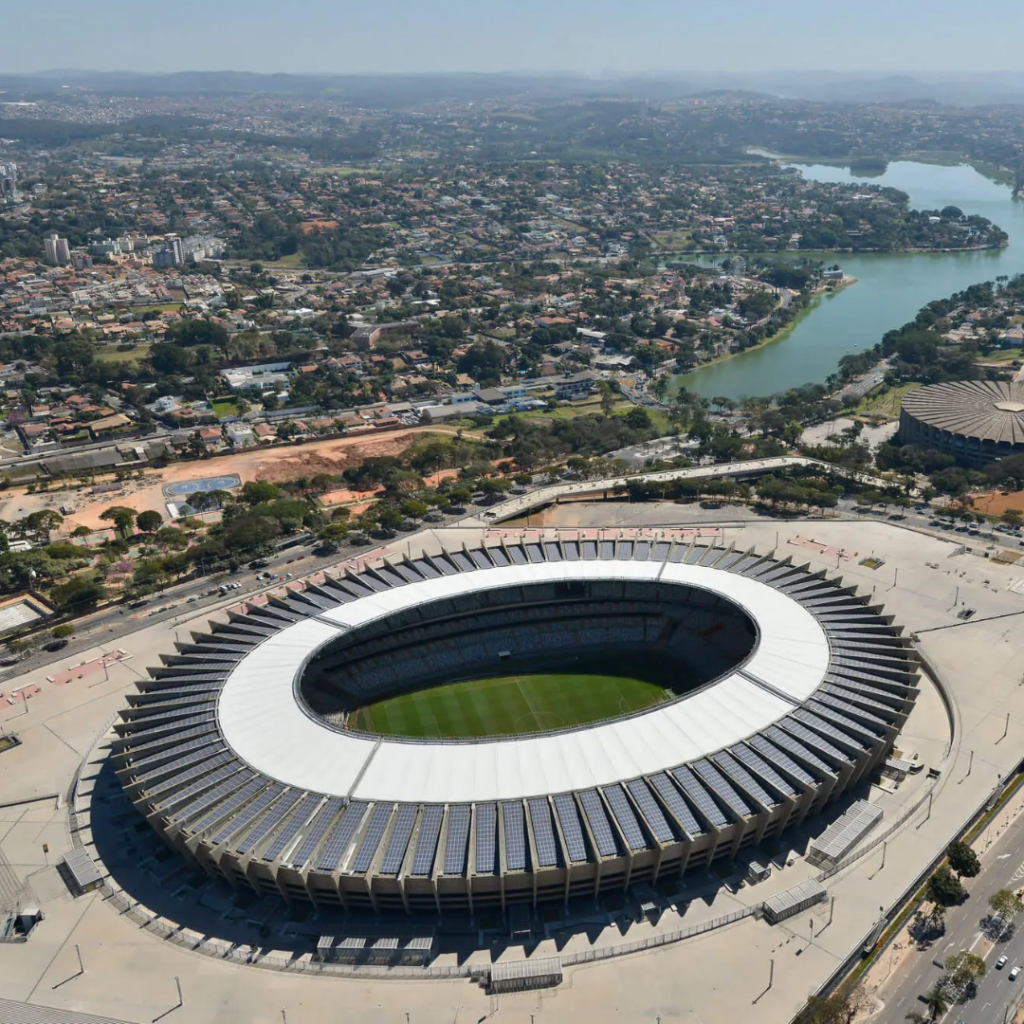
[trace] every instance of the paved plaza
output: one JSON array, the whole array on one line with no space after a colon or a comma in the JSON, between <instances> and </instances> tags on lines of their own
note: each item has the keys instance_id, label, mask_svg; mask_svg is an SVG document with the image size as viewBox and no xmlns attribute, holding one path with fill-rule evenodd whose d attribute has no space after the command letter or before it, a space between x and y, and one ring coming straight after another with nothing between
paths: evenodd
<instances>
[{"instance_id":1,"label":"paved plaza","mask_svg":"<svg viewBox=\"0 0 1024 1024\"><path fill-rule=\"evenodd\" d=\"M164 1018L205 1024L237 1022L316 1022L408 1021L581 1021L785 1022L866 936L883 906L887 909L1019 760L1024 730L1024 629L1024 595L1016 590L1024 571L965 550L960 543L881 522L758 520L718 510L719 525L674 504L631 505L594 503L549 509L541 522L611 535L638 528L679 533L700 526L704 541L770 552L834 573L873 598L918 638L919 650L950 698L949 710L929 679L897 742L898 751L940 772L934 784L924 771L898 787L873 787L868 798L884 807L883 830L912 810L909 819L888 841L825 882L831 901L774 928L753 917L662 948L566 969L564 982L555 989L492 998L468 978L419 980L312 976L214 960L157 937L94 893L73 900L53 865L72 846L65 798L84 758L83 803L87 807L103 752L94 749L127 693L190 628L200 629L209 610L190 621L152 625L4 683L3 690L39 687L30 700L0 701L0 729L17 733L22 745L0 754L0 853L47 915L27 944L0 946L0 997L146 1023L177 1005L176 977L180 982L184 1004ZM495 945L502 958L542 956L629 943L727 915L817 873L799 856L807 834L788 837L791 850L768 880L755 887L723 887L716 878L688 881L681 902L652 925L596 918L592 927L542 939L531 949ZM391 557L479 541L482 527L429 531L390 543ZM203 912L166 893L160 910L193 928L229 931L233 924L213 907ZM491 935L472 962L489 961ZM438 964L455 963L458 955L442 951Z\"/></svg>"}]
</instances>

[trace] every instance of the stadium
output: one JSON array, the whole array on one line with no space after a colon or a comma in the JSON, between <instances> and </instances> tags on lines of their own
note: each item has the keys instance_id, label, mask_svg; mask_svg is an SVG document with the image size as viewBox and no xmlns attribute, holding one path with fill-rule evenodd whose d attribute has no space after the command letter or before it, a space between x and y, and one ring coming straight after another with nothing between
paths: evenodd
<instances>
[{"instance_id":1,"label":"stadium","mask_svg":"<svg viewBox=\"0 0 1024 1024\"><path fill-rule=\"evenodd\" d=\"M970 466L982 466L996 459L1024 452L1024 384L1013 382L981 381L958 381L925 386L907 393L902 399L898 439L900 445L913 445L945 453Z\"/></svg>"},{"instance_id":2,"label":"stadium","mask_svg":"<svg viewBox=\"0 0 1024 1024\"><path fill-rule=\"evenodd\" d=\"M650 537L585 539L575 530L541 541L528 538L366 565L232 613L163 657L121 713L113 754L119 779L138 810L179 854L239 888L351 911L433 914L572 901L733 861L829 809L881 765L917 697L917 657L891 616L841 581L772 555Z\"/></svg>"}]
</instances>

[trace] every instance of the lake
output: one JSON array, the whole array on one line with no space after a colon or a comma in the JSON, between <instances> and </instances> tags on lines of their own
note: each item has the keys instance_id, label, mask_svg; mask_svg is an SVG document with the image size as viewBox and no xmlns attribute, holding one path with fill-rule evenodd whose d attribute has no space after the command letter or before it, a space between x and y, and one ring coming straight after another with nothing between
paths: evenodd
<instances>
[{"instance_id":1,"label":"lake","mask_svg":"<svg viewBox=\"0 0 1024 1024\"><path fill-rule=\"evenodd\" d=\"M776 393L806 383L821 382L836 369L841 356L871 348L887 331L908 322L929 301L945 297L974 283L1024 272L1024 201L1011 199L1011 188L988 179L968 165L946 166L914 162L892 162L883 175L859 176L842 167L794 164L807 178L824 182L875 184L894 187L907 193L914 209L940 209L948 204L988 218L1008 232L1010 245L1002 249L960 253L908 254L819 254L826 264L839 263L844 272L858 278L856 284L817 300L785 338L679 377L683 386L706 397L723 396L735 399Z\"/></svg>"}]
</instances>

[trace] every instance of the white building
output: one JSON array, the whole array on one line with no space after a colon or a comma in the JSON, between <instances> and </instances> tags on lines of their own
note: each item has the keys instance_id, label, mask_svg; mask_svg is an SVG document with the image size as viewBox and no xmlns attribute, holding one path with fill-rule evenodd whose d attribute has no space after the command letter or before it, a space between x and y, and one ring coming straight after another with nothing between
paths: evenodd
<instances>
[{"instance_id":1,"label":"white building","mask_svg":"<svg viewBox=\"0 0 1024 1024\"><path fill-rule=\"evenodd\" d=\"M44 240L46 261L52 266L66 266L71 260L68 239L59 237L55 232Z\"/></svg>"}]
</instances>

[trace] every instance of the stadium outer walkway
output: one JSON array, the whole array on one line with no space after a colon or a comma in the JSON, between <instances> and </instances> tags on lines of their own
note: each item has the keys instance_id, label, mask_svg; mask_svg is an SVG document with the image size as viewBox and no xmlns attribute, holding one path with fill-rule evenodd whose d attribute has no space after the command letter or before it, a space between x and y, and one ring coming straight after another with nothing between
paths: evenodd
<instances>
[{"instance_id":1,"label":"stadium outer walkway","mask_svg":"<svg viewBox=\"0 0 1024 1024\"><path fill-rule=\"evenodd\" d=\"M729 477L742 479L755 477L790 468L816 468L835 475L844 476L866 485L878 488L890 487L893 483L874 475L844 468L823 461L801 456L785 456L772 458L692 467L645 473L641 472L583 482L568 482L540 488L506 500L494 508L494 515L486 515L486 521L498 522L519 516L538 507L556 502L561 498L571 496L575 498L611 492L632 482L664 482L687 479ZM479 524L482 519L481 513L476 512L456 522L453 526Z\"/></svg>"}]
</instances>

